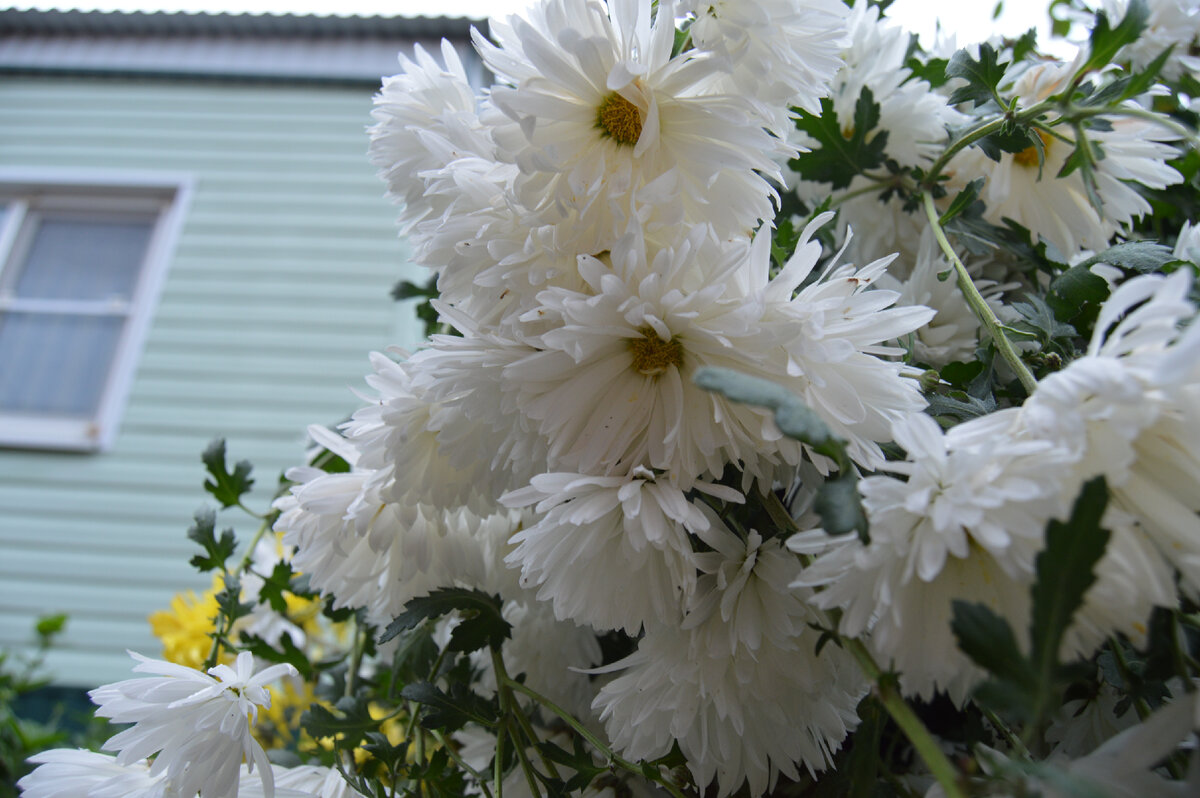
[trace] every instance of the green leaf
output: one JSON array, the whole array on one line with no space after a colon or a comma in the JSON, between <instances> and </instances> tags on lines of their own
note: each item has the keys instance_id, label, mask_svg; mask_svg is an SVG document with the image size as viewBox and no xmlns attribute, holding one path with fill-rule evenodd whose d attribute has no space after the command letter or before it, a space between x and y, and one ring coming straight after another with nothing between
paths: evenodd
<instances>
[{"instance_id":1,"label":"green leaf","mask_svg":"<svg viewBox=\"0 0 1200 798\"><path fill-rule=\"evenodd\" d=\"M1126 45L1135 42L1145 28L1149 13L1145 0L1131 0L1121 21L1116 27L1112 27L1106 14L1102 11L1097 13L1096 20L1090 35L1090 50L1088 58L1080 69L1081 73L1103 68L1113 61L1118 51Z\"/></svg>"},{"instance_id":2,"label":"green leaf","mask_svg":"<svg viewBox=\"0 0 1200 798\"><path fill-rule=\"evenodd\" d=\"M912 74L912 79L924 80L934 89L944 85L947 79L945 72L949 61L944 58L930 58L926 61L922 61L915 57L910 57L905 64Z\"/></svg>"},{"instance_id":3,"label":"green leaf","mask_svg":"<svg viewBox=\"0 0 1200 798\"><path fill-rule=\"evenodd\" d=\"M829 534L834 535L856 532L864 545L869 543L868 524L857 488L858 476L852 468L839 473L836 478L826 479L817 491L813 507L821 519L822 528Z\"/></svg>"},{"instance_id":4,"label":"green leaf","mask_svg":"<svg viewBox=\"0 0 1200 798\"><path fill-rule=\"evenodd\" d=\"M987 415L997 410L996 400L991 396L981 398L959 391L954 391L947 395L934 394L928 397L928 405L926 412L935 418L945 416L956 418L963 421Z\"/></svg>"},{"instance_id":5,"label":"green leaf","mask_svg":"<svg viewBox=\"0 0 1200 798\"><path fill-rule=\"evenodd\" d=\"M60 613L49 615L41 616L37 619L35 629L39 638L48 639L60 633L65 627L68 618L67 614Z\"/></svg>"},{"instance_id":6,"label":"green leaf","mask_svg":"<svg viewBox=\"0 0 1200 798\"><path fill-rule=\"evenodd\" d=\"M1104 477L1100 476L1086 483L1076 499L1069 520L1064 522L1053 520L1047 525L1045 546L1036 559L1036 580L1032 590L1032 612L1030 632L1031 657L1044 683L1048 682L1057 671L1061 643L1075 613L1083 601L1084 595L1095 579L1094 566L1103 555L1110 533L1099 525L1108 503L1108 493Z\"/></svg>"},{"instance_id":7,"label":"green leaf","mask_svg":"<svg viewBox=\"0 0 1200 798\"><path fill-rule=\"evenodd\" d=\"M1083 267L1087 268L1099 262L1119 268L1128 274L1139 274L1156 273L1175 258L1171 248L1152 241L1134 241L1115 245L1077 264L1074 268Z\"/></svg>"},{"instance_id":8,"label":"green leaf","mask_svg":"<svg viewBox=\"0 0 1200 798\"><path fill-rule=\"evenodd\" d=\"M954 600L952 604L952 617L951 626L959 647L974 663L990 673L994 678L980 685L975 692L977 699L988 707L1024 718L1032 717L1038 685L1036 676L1029 662L1021 651L1011 627L1008 622L982 603Z\"/></svg>"},{"instance_id":9,"label":"green leaf","mask_svg":"<svg viewBox=\"0 0 1200 798\"><path fill-rule=\"evenodd\" d=\"M1022 321L1014 323L1011 327L1018 331L1030 333L1045 347L1055 343L1061 343L1077 335L1076 329L1071 325L1060 321L1051 306L1039 296L1031 294L1026 296L1025 302L1014 302L1011 306L1021 317ZM1069 349L1069 346L1064 345L1059 348Z\"/></svg>"},{"instance_id":10,"label":"green leaf","mask_svg":"<svg viewBox=\"0 0 1200 798\"><path fill-rule=\"evenodd\" d=\"M236 464L232 473L227 470L226 461L226 448L224 439L216 439L209 444L202 454L202 459L211 477L204 485L205 489L217 499L224 508L238 504L242 495L249 491L253 483L250 476L252 465L244 459Z\"/></svg>"},{"instance_id":11,"label":"green leaf","mask_svg":"<svg viewBox=\"0 0 1200 798\"><path fill-rule=\"evenodd\" d=\"M334 712L319 704L313 704L301 715L300 726L315 739L334 738L336 747L346 750L356 748L363 741L367 734L378 729L379 722L371 718L366 697L346 696L337 700Z\"/></svg>"},{"instance_id":12,"label":"green leaf","mask_svg":"<svg viewBox=\"0 0 1200 798\"><path fill-rule=\"evenodd\" d=\"M488 727L494 726L498 719L498 713L492 703L472 691L462 682L452 682L449 693L443 691L431 683L422 681L406 685L401 692L402 697L425 705L427 709L420 723L424 728L454 731L469 721L473 721Z\"/></svg>"},{"instance_id":13,"label":"green leaf","mask_svg":"<svg viewBox=\"0 0 1200 798\"><path fill-rule=\"evenodd\" d=\"M1110 291L1107 281L1090 271L1088 265L1082 263L1072 267L1051 282L1046 299L1047 305L1051 308L1058 319L1068 322L1082 333L1090 330L1098 315L1102 303L1108 298Z\"/></svg>"},{"instance_id":14,"label":"green leaf","mask_svg":"<svg viewBox=\"0 0 1200 798\"><path fill-rule=\"evenodd\" d=\"M204 550L204 555L196 555L190 560L190 564L201 572L222 569L226 560L236 551L237 543L232 529L223 530L219 539L215 535L215 512L208 508L201 508L194 513L194 522L187 532L187 537L201 546Z\"/></svg>"},{"instance_id":15,"label":"green leaf","mask_svg":"<svg viewBox=\"0 0 1200 798\"><path fill-rule=\"evenodd\" d=\"M285 633L281 634L277 643L273 646L260 636L246 633L241 634L238 639L239 645L261 659L273 663L285 663L293 665L304 679L311 679L314 669L307 656L294 642L289 634Z\"/></svg>"},{"instance_id":16,"label":"green leaf","mask_svg":"<svg viewBox=\"0 0 1200 798\"><path fill-rule=\"evenodd\" d=\"M974 205L978 201L981 190L987 180L983 176L972 181L962 190L957 194L940 218L939 223L944 227L952 219L958 216Z\"/></svg>"},{"instance_id":17,"label":"green leaf","mask_svg":"<svg viewBox=\"0 0 1200 798\"><path fill-rule=\"evenodd\" d=\"M800 154L789 162L790 167L807 180L831 184L834 189L845 188L855 176L883 164L887 138L887 131L879 131L871 135L879 122L880 108L869 88L864 87L856 103L853 121L844 131L829 98L821 98L821 112L818 116L800 109L795 127L807 133L820 144L811 151Z\"/></svg>"},{"instance_id":18,"label":"green leaf","mask_svg":"<svg viewBox=\"0 0 1200 798\"><path fill-rule=\"evenodd\" d=\"M291 583L293 572L289 563L285 561L279 561L275 565L271 574L263 578L263 583L259 591L258 598L259 603L267 603L275 612L286 616L288 610L286 597L282 594L286 591L291 593Z\"/></svg>"},{"instance_id":19,"label":"green leaf","mask_svg":"<svg viewBox=\"0 0 1200 798\"><path fill-rule=\"evenodd\" d=\"M954 91L948 101L953 106L970 100L978 107L997 97L997 86L1004 76L1008 63L999 63L996 51L987 42L979 44L979 60L975 59L966 48L958 50L951 58L946 67L946 78L960 78L966 81L967 85L960 87Z\"/></svg>"},{"instance_id":20,"label":"green leaf","mask_svg":"<svg viewBox=\"0 0 1200 798\"><path fill-rule=\"evenodd\" d=\"M1174 49L1173 45L1165 50L1142 70L1131 75L1123 76L1105 85L1101 89L1079 101L1080 106L1113 106L1146 93L1157 81L1160 72Z\"/></svg>"},{"instance_id":21,"label":"green leaf","mask_svg":"<svg viewBox=\"0 0 1200 798\"><path fill-rule=\"evenodd\" d=\"M223 578L223 588L215 596L219 611L230 623L248 615L253 611L254 604L240 601L241 593L241 583L236 575L226 572Z\"/></svg>"},{"instance_id":22,"label":"green leaf","mask_svg":"<svg viewBox=\"0 0 1200 798\"><path fill-rule=\"evenodd\" d=\"M405 630L412 629L428 619L436 618L448 613L458 611L463 619L453 630L447 648L451 651L469 652L486 646L498 651L503 641L511 636L511 626L502 616L500 599L478 590L469 590L462 588L446 588L433 591L429 596L411 599L406 605L406 610L389 624L379 639L379 643L387 642Z\"/></svg>"},{"instance_id":23,"label":"green leaf","mask_svg":"<svg viewBox=\"0 0 1200 798\"><path fill-rule=\"evenodd\" d=\"M705 367L697 370L692 381L702 388L720 393L732 401L769 408L773 411L776 424L785 435L808 444L815 452L833 459L840 470L848 470L849 459L845 452L845 443L833 434L823 419L791 392L774 382L721 367Z\"/></svg>"}]
</instances>

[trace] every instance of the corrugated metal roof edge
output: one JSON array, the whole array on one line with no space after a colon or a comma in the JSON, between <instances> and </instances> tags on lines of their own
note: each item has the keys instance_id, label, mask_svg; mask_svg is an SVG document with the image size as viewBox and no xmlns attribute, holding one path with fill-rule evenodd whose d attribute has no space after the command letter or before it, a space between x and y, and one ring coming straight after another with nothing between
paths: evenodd
<instances>
[{"instance_id":1,"label":"corrugated metal roof edge","mask_svg":"<svg viewBox=\"0 0 1200 798\"><path fill-rule=\"evenodd\" d=\"M266 36L327 38L410 38L425 37L468 38L471 25L484 27L484 20L461 17L384 17L208 13L170 12L144 12L0 9L0 36L32 35L152 36L243 36L260 38Z\"/></svg>"}]
</instances>

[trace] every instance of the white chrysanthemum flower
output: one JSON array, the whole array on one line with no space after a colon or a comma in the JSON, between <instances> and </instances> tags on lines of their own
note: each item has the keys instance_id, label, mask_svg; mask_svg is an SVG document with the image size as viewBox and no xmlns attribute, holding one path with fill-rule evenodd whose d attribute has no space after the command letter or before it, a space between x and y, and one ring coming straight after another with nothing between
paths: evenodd
<instances>
[{"instance_id":1,"label":"white chrysanthemum flower","mask_svg":"<svg viewBox=\"0 0 1200 798\"><path fill-rule=\"evenodd\" d=\"M124 765L118 763L115 757L81 749L54 749L34 754L26 760L38 766L16 783L24 798L172 798L177 794L169 788L166 772L160 772L152 776L148 762L139 761Z\"/></svg>"},{"instance_id":2,"label":"white chrysanthemum flower","mask_svg":"<svg viewBox=\"0 0 1200 798\"><path fill-rule=\"evenodd\" d=\"M1174 258L1189 261L1200 266L1200 226L1188 220L1181 229L1173 249Z\"/></svg>"},{"instance_id":3,"label":"white chrysanthemum flower","mask_svg":"<svg viewBox=\"0 0 1200 798\"><path fill-rule=\"evenodd\" d=\"M735 557L736 580L711 584L715 601L711 612L704 606L700 623L689 630L661 627L647 630L634 654L601 670L623 672L602 688L594 704L616 749L634 760L661 758L677 742L701 791L716 780L718 796L728 796L746 783L753 797L773 787L779 775L798 778L797 764L812 772L826 768L841 741L857 722L855 707L865 688L858 670L844 650L826 645L819 655L814 652L815 634L804 626L808 621L827 623L786 586L798 567L796 560L788 576L771 563L779 549L777 540L764 544L753 541ZM785 622L799 630L782 649L775 645L765 627ZM728 628L744 623L763 625L756 636ZM744 641L757 636L759 648L749 649ZM756 600L768 602L755 608Z\"/></svg>"},{"instance_id":4,"label":"white chrysanthemum flower","mask_svg":"<svg viewBox=\"0 0 1200 798\"><path fill-rule=\"evenodd\" d=\"M329 475L314 468L289 469L288 478L299 484L274 504L282 512L274 527L284 533L284 543L297 549L291 560L294 569L309 575L310 584L324 595L333 595L337 607L365 607L372 623L387 622L400 612L410 599L440 587L466 583L469 587L485 573L480 549L470 533L478 518L466 510L440 511L427 506L386 503L379 496L379 473L365 470Z\"/></svg>"},{"instance_id":5,"label":"white chrysanthemum flower","mask_svg":"<svg viewBox=\"0 0 1200 798\"><path fill-rule=\"evenodd\" d=\"M287 768L276 765L272 767L276 787L275 798L363 798L362 794L353 788L342 774L335 769L321 766L303 765ZM262 791L243 771L241 792L242 798L260 798Z\"/></svg>"},{"instance_id":6,"label":"white chrysanthemum flower","mask_svg":"<svg viewBox=\"0 0 1200 798\"><path fill-rule=\"evenodd\" d=\"M571 223L560 232L578 242L575 251L595 253L605 249L618 230L619 215L628 212L630 194L670 173L689 221L711 223L721 235L744 235L773 215L769 178L778 178L778 169L768 154L791 152L781 140L768 134L754 104L733 95L712 93L709 86L723 74L718 59L686 54L672 57L676 3L630 0L606 6L594 0L549 0L529 10L527 19L491 20L491 33L500 45L495 46L476 33L475 43L486 65L505 83L492 89L491 99L508 120L495 119L494 139L522 171L514 186L517 198L545 224Z\"/></svg>"},{"instance_id":7,"label":"white chrysanthemum flower","mask_svg":"<svg viewBox=\"0 0 1200 798\"><path fill-rule=\"evenodd\" d=\"M587 623L600 630L621 629L635 636L644 625L677 625L682 620L684 604L695 588L696 561L688 535L708 529L709 521L678 486L638 466L629 476L599 477L565 473L535 475L530 486L504 495L503 502L512 508L535 504L539 519L512 537L514 548L505 561L521 570L523 582L537 586L537 599L552 602L557 618ZM693 487L731 501L741 501L741 495L720 486L697 482Z\"/></svg>"},{"instance_id":8,"label":"white chrysanthemum flower","mask_svg":"<svg viewBox=\"0 0 1200 798\"><path fill-rule=\"evenodd\" d=\"M956 181L964 184L979 175L988 177L980 196L986 205L985 218L998 224L1008 217L1055 245L1069 259L1081 248L1102 250L1117 230L1150 211L1150 205L1134 185L1158 190L1182 180L1182 176L1165 162L1175 156L1177 150L1167 143L1177 136L1150 120L1120 116L1104 119L1111 129L1088 129L1087 139L1102 156L1094 167L1096 192L1104 210L1102 215L1091 203L1079 169L1062 178L1056 177L1074 150L1074 133L1064 127L1055 130L1067 140L1041 133L1041 158L1035 145L1017 154L1003 153L996 164L975 147L957 155L951 165ZM1024 104L1031 104L1064 88L1078 64L1036 64L1019 77L1013 89Z\"/></svg>"},{"instance_id":9,"label":"white chrysanthemum flower","mask_svg":"<svg viewBox=\"0 0 1200 798\"><path fill-rule=\"evenodd\" d=\"M779 345L781 333L758 325L756 302L729 294L735 272L742 268L736 250L713 270L697 270L696 264L713 245L700 227L673 246L656 249L635 231L622 238L612 251L611 266L595 258L580 258L580 269L589 290L548 289L537 296L542 306L526 316L554 321L555 327L537 337L537 352L505 369L504 376L520 393L519 406L548 442L551 468L593 473L624 473L638 464L665 471L685 490L702 474L719 475L728 462L740 463L749 476L770 476L778 464L799 462L800 445L775 431L768 410L730 402L695 385L690 376L704 365L755 371L763 353Z\"/></svg>"},{"instance_id":10,"label":"white chrysanthemum flower","mask_svg":"<svg viewBox=\"0 0 1200 798\"><path fill-rule=\"evenodd\" d=\"M271 699L265 685L284 676L294 676L298 673L291 664L277 664L256 672L251 654L240 652L234 666L218 665L205 672L129 652L138 663L132 670L153 675L109 684L91 691L88 696L99 706L95 714L118 724L135 724L110 738L103 746L104 750L117 751L116 764L126 766L154 755L150 776L166 773L167 795L189 798L202 791L206 796L235 798L238 794L239 774L243 759L250 768L257 767L267 796L273 793L273 776L264 750L250 732L259 707L269 707Z\"/></svg>"},{"instance_id":11,"label":"white chrysanthemum flower","mask_svg":"<svg viewBox=\"0 0 1200 798\"><path fill-rule=\"evenodd\" d=\"M402 233L408 233L422 218L441 216L445 208L437 206L446 198L425 192L425 174L472 157L491 159L495 148L486 129L479 123L476 98L456 50L449 41L443 39L441 47L442 67L419 44L414 47L414 59L398 55L403 72L384 79L372 113L377 122L370 129L369 157L388 186L388 193L402 208Z\"/></svg>"},{"instance_id":12,"label":"white chrysanthemum flower","mask_svg":"<svg viewBox=\"0 0 1200 798\"><path fill-rule=\"evenodd\" d=\"M739 93L778 108L798 107L813 113L820 112L819 99L827 95L830 82L843 63L839 56L844 43L847 11L844 4L835 0L684 0L682 8L696 16L688 30L695 49L715 53L726 61L734 85ZM780 121L787 125L786 114Z\"/></svg>"},{"instance_id":13,"label":"white chrysanthemum flower","mask_svg":"<svg viewBox=\"0 0 1200 798\"><path fill-rule=\"evenodd\" d=\"M853 124L855 108L864 88L869 89L879 107L879 131L887 131L886 155L904 166L919 166L931 164L948 139L947 127L962 123L964 116L947 103L944 96L933 91L926 81L912 78L911 70L905 65L911 43L909 32L880 17L879 8L861 0L857 0L848 19L850 43L842 55L846 65L834 79L831 97L839 123L847 130Z\"/></svg>"},{"instance_id":14,"label":"white chrysanthemum flower","mask_svg":"<svg viewBox=\"0 0 1200 798\"><path fill-rule=\"evenodd\" d=\"M1190 54L1190 46L1200 34L1200 5L1194 0L1147 0L1148 17L1145 28L1134 42L1125 45L1115 58L1122 61L1127 59L1135 69L1142 70L1169 47L1174 48L1159 75L1168 80L1174 80L1184 73L1200 71L1200 59ZM1116 26L1127 12L1130 4L1127 0L1103 0L1102 6L1112 26Z\"/></svg>"},{"instance_id":15,"label":"white chrysanthemum flower","mask_svg":"<svg viewBox=\"0 0 1200 798\"><path fill-rule=\"evenodd\" d=\"M1034 556L1040 548L1046 521L1062 515L1067 505L1060 488L1067 455L1047 442L1022 440L1003 434L1016 413L1004 410L960 425L945 434L929 416L915 415L896 427L896 440L908 453L907 461L887 463L887 470L908 476L907 481L880 475L866 478L859 484L871 531L870 544L864 545L853 535L827 542L830 550L807 569L797 583L826 587L812 599L817 606L842 608L841 632L855 636L871 631L866 643L882 661L897 669L904 692L928 698L940 688L961 704L973 684L984 674L957 649L950 627L953 600L981 601L1019 630L1027 625ZM795 536L789 544L799 549L813 544L818 531Z\"/></svg>"},{"instance_id":16,"label":"white chrysanthemum flower","mask_svg":"<svg viewBox=\"0 0 1200 798\"><path fill-rule=\"evenodd\" d=\"M894 307L898 293L874 287L893 258L883 258L858 269L851 264L838 265L839 256L831 257L818 280L807 281L821 255L821 244L813 239L817 229L833 216L828 213L817 216L801 233L793 256L775 278L770 278L770 236L762 235L755 238L748 263L738 276L748 294L763 303L761 327L784 336L783 345L771 347L776 359L761 374L782 384L797 395L829 424L834 433L846 440L848 454L858 463L873 469L885 460L877 443L890 441L893 423L926 407L915 378L917 370L890 359L904 353L890 344L928 323L935 311L922 306Z\"/></svg>"},{"instance_id":17,"label":"white chrysanthemum flower","mask_svg":"<svg viewBox=\"0 0 1200 798\"><path fill-rule=\"evenodd\" d=\"M1181 269L1169 276L1141 275L1122 284L1103 305L1086 355L1044 379L1022 408L1019 421L1027 434L1053 441L1072 455L1071 477L1076 485L1101 473L1105 476L1115 506L1131 514L1169 563L1180 570L1190 592L1200 591L1200 455L1200 326L1181 335L1178 324L1196 312L1187 297L1191 282L1188 270ZM1169 585L1140 585L1158 596Z\"/></svg>"},{"instance_id":18,"label":"white chrysanthemum flower","mask_svg":"<svg viewBox=\"0 0 1200 798\"><path fill-rule=\"evenodd\" d=\"M342 426L345 435L357 451L355 465L365 470L387 471L388 477L379 487L380 498L389 503L419 503L446 510L464 507L485 516L496 508L495 497L481 492L478 487L486 481L488 461L477 456L473 462L456 461L461 468L451 463L441 449L438 437L461 435L463 430L478 426L454 410L430 401L414 386L411 370L416 367L376 352L369 357L375 372L365 380L376 393L373 403L355 412L351 420Z\"/></svg>"},{"instance_id":19,"label":"white chrysanthemum flower","mask_svg":"<svg viewBox=\"0 0 1200 798\"><path fill-rule=\"evenodd\" d=\"M588 718L596 690L587 671L602 661L602 654L595 629L569 620L558 619L550 603L535 599L532 592L519 589L511 597L502 595L505 599L501 614L512 626L512 636L504 641L501 652L506 670L511 677L523 675L523 683L580 718ZM495 691L496 683L492 662L486 654L479 652L471 656L481 674L478 683L483 690Z\"/></svg>"}]
</instances>

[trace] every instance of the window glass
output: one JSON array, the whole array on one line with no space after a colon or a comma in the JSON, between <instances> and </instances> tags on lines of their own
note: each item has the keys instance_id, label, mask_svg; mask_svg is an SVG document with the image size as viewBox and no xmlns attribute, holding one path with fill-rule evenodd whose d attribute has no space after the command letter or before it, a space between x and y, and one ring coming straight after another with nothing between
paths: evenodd
<instances>
[{"instance_id":1,"label":"window glass","mask_svg":"<svg viewBox=\"0 0 1200 798\"><path fill-rule=\"evenodd\" d=\"M96 413L125 320L124 316L96 316L65 314L11 312L0 315L0 391L0 411L79 417L90 417Z\"/></svg>"},{"instance_id":2,"label":"window glass","mask_svg":"<svg viewBox=\"0 0 1200 798\"><path fill-rule=\"evenodd\" d=\"M54 214L42 213L33 221L32 240L15 285L15 296L44 299L72 299L106 301L115 299L126 300L132 296L153 226L153 219L106 219L59 213Z\"/></svg>"}]
</instances>

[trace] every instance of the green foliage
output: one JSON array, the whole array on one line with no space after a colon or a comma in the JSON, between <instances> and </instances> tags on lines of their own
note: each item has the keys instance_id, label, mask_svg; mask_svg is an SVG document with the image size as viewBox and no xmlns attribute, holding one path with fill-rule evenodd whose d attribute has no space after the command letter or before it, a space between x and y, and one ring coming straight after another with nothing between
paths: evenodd
<instances>
[{"instance_id":1,"label":"green foliage","mask_svg":"<svg viewBox=\"0 0 1200 798\"><path fill-rule=\"evenodd\" d=\"M1045 547L1036 560L1036 580L1032 590L1031 617L1029 631L1029 655L1024 654L1009 623L983 604L954 601L952 628L961 650L992 677L976 689L976 698L986 706L1036 727L1044 721L1064 686L1078 671L1062 664L1059 656L1065 635L1086 591L1095 580L1094 567L1104 552L1109 533L1099 525L1107 505L1107 489L1103 477L1097 477L1083 486L1067 522L1051 521L1047 526Z\"/></svg>"},{"instance_id":2,"label":"green foliage","mask_svg":"<svg viewBox=\"0 0 1200 798\"><path fill-rule=\"evenodd\" d=\"M439 297L437 285L437 275L432 275L423 286L407 280L400 281L393 287L391 295L394 300L399 301L414 299L419 300L415 306L414 311L419 320L424 323L424 335L428 337L438 331L440 323L440 316L430 301Z\"/></svg>"},{"instance_id":3,"label":"green foliage","mask_svg":"<svg viewBox=\"0 0 1200 798\"><path fill-rule=\"evenodd\" d=\"M237 542L232 528L223 530L218 538L215 531L215 512L207 508L201 508L194 513L194 522L187 532L187 537L205 549L203 554L191 557L190 564L201 572L222 569L227 559L233 555L237 547Z\"/></svg>"},{"instance_id":4,"label":"green foliage","mask_svg":"<svg viewBox=\"0 0 1200 798\"><path fill-rule=\"evenodd\" d=\"M773 411L776 424L784 434L809 446L812 452L830 458L838 470L838 476L825 481L818 490L815 507L821 518L823 527L831 536L855 531L863 542L869 542L869 534L865 515L861 507L856 485L858 477L845 448L845 442L833 434L823 419L797 397L778 384L728 369L706 366L696 371L692 380L703 389L720 393L731 401L765 407Z\"/></svg>"},{"instance_id":5,"label":"green foliage","mask_svg":"<svg viewBox=\"0 0 1200 798\"><path fill-rule=\"evenodd\" d=\"M1149 13L1145 0L1131 0L1126 9L1125 15L1116 27L1112 27L1107 15L1102 11L1097 13L1096 20L1090 35L1088 57L1080 69L1081 73L1100 69L1112 62L1120 49L1136 40L1145 28Z\"/></svg>"},{"instance_id":6,"label":"green foliage","mask_svg":"<svg viewBox=\"0 0 1200 798\"><path fill-rule=\"evenodd\" d=\"M967 84L958 88L950 95L949 103L953 105L972 101L976 107L998 99L998 85L1004 76L1009 62L1000 63L995 49L984 41L979 46L979 59L974 58L966 47L954 53L947 65L945 73L947 78L961 78Z\"/></svg>"},{"instance_id":7,"label":"green foliage","mask_svg":"<svg viewBox=\"0 0 1200 798\"><path fill-rule=\"evenodd\" d=\"M511 625L501 615L501 602L498 596L490 596L482 591L457 588L443 588L432 592L428 596L411 599L406 605L406 610L389 624L379 639L380 644L389 641L404 631L412 629L423 622L453 612L459 613L461 620L453 629L448 647L449 651L468 652L487 647L495 651L511 634Z\"/></svg>"},{"instance_id":8,"label":"green foliage","mask_svg":"<svg viewBox=\"0 0 1200 798\"><path fill-rule=\"evenodd\" d=\"M226 448L224 439L216 439L209 444L202 454L202 460L210 476L204 485L205 489L217 499L224 508L239 504L242 495L249 491L254 481L250 477L252 466L247 460L237 462L232 472L228 471L226 463Z\"/></svg>"},{"instance_id":9,"label":"green foliage","mask_svg":"<svg viewBox=\"0 0 1200 798\"><path fill-rule=\"evenodd\" d=\"M789 162L790 167L807 180L832 184L833 189L845 188L855 176L883 164L887 138L887 131L875 131L879 121L880 108L869 88L864 87L855 105L854 117L848 125L840 121L829 98L821 98L821 112L817 116L801 109L795 125L816 140L820 144L809 152L801 153Z\"/></svg>"},{"instance_id":10,"label":"green foliage","mask_svg":"<svg viewBox=\"0 0 1200 798\"><path fill-rule=\"evenodd\" d=\"M429 682L416 682L406 685L401 692L402 697L426 706L421 719L422 727L429 729L438 729L449 732L459 729L468 722L475 722L487 727L495 725L499 718L499 710L494 701L486 699L471 690L464 682L452 682L448 693Z\"/></svg>"}]
</instances>

